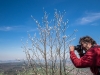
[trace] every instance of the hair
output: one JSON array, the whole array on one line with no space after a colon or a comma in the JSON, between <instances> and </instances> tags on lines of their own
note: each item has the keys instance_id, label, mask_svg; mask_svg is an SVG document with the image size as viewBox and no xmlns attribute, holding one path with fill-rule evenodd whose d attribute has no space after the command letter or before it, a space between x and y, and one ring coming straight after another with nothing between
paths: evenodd
<instances>
[{"instance_id":1,"label":"hair","mask_svg":"<svg viewBox=\"0 0 100 75\"><path fill-rule=\"evenodd\" d=\"M91 45L97 44L96 41L89 36L83 36L85 37L80 38L79 43L80 44L83 42L87 42L93 44Z\"/></svg>"}]
</instances>

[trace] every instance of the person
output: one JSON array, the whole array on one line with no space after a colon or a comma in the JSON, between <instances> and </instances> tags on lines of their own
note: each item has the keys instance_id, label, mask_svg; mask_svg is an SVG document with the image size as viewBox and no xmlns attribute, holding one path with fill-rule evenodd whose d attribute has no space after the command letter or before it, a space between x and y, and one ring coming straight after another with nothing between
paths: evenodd
<instances>
[{"instance_id":1,"label":"person","mask_svg":"<svg viewBox=\"0 0 100 75\"><path fill-rule=\"evenodd\" d=\"M72 62L76 68L83 68L90 67L91 73L92 71L93 75L100 75L100 72L98 67L100 66L100 46L97 45L96 41L89 36L85 36L81 38L80 37L79 43L82 49L83 50L76 50L79 54L80 57L78 57L75 53L75 46L71 46L69 47L70 53L70 57ZM98 55L98 60L97 58Z\"/></svg>"}]
</instances>

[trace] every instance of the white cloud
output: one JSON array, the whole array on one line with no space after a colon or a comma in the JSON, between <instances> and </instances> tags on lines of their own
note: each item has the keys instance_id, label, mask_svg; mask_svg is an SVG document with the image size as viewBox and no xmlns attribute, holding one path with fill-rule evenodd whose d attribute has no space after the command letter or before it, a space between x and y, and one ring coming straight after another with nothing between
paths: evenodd
<instances>
[{"instance_id":1,"label":"white cloud","mask_svg":"<svg viewBox=\"0 0 100 75\"><path fill-rule=\"evenodd\" d=\"M90 25L94 26L98 26L100 24L96 23L93 23Z\"/></svg>"},{"instance_id":2,"label":"white cloud","mask_svg":"<svg viewBox=\"0 0 100 75\"><path fill-rule=\"evenodd\" d=\"M87 13L86 16L80 18L76 20L76 23L82 25L83 25L94 22L100 19L100 13Z\"/></svg>"},{"instance_id":3,"label":"white cloud","mask_svg":"<svg viewBox=\"0 0 100 75\"><path fill-rule=\"evenodd\" d=\"M0 31L9 31L13 29L14 28L7 26L8 27L3 26L5 27L0 27Z\"/></svg>"},{"instance_id":4,"label":"white cloud","mask_svg":"<svg viewBox=\"0 0 100 75\"><path fill-rule=\"evenodd\" d=\"M23 26L0 26L0 31L13 31L11 30L16 31L16 30L19 31L30 31L28 32L32 31L36 31L36 29L31 28L33 27Z\"/></svg>"},{"instance_id":5,"label":"white cloud","mask_svg":"<svg viewBox=\"0 0 100 75\"><path fill-rule=\"evenodd\" d=\"M39 31L37 29L31 29L26 32L30 32Z\"/></svg>"}]
</instances>

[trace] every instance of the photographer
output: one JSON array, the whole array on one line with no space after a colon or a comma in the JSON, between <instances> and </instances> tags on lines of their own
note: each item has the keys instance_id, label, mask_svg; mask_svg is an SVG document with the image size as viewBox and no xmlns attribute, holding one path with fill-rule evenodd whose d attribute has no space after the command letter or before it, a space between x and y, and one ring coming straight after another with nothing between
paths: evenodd
<instances>
[{"instance_id":1,"label":"photographer","mask_svg":"<svg viewBox=\"0 0 100 75\"><path fill-rule=\"evenodd\" d=\"M79 68L83 68L90 67L91 72L95 75L100 75L100 70L99 72L98 64L100 67L100 48L93 39L89 36L85 36L81 38L80 37L79 43L80 45L75 46L71 46L69 47L70 51L70 57L75 67ZM76 54L74 52L75 50L79 53L80 57L79 59ZM85 53L83 53L84 50Z\"/></svg>"}]
</instances>

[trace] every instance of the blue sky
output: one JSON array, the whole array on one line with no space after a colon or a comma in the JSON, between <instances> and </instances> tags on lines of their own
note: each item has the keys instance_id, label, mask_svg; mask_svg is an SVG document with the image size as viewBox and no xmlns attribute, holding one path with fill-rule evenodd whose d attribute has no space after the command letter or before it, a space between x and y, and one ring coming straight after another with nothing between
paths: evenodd
<instances>
[{"instance_id":1,"label":"blue sky","mask_svg":"<svg viewBox=\"0 0 100 75\"><path fill-rule=\"evenodd\" d=\"M78 31L76 34L76 39L77 40L73 41L75 45L78 44L78 39L83 36L88 35L92 37L94 39L100 44L100 9L100 0L0 0L0 60L13 60L18 58L21 59L25 58L25 55L22 48L21 47L22 45L21 40L22 38L25 43L28 38L27 31L31 34L33 34L35 33L37 29L36 29L37 27L35 23L31 17L31 15L39 21L41 22L43 15L43 9L49 13L49 19L52 19L54 14L54 9L58 9L56 10L63 12L65 9L66 13L65 17L66 21L68 18L69 22L68 24L69 26L68 30L69 34L73 32L76 28Z\"/></svg>"}]
</instances>

